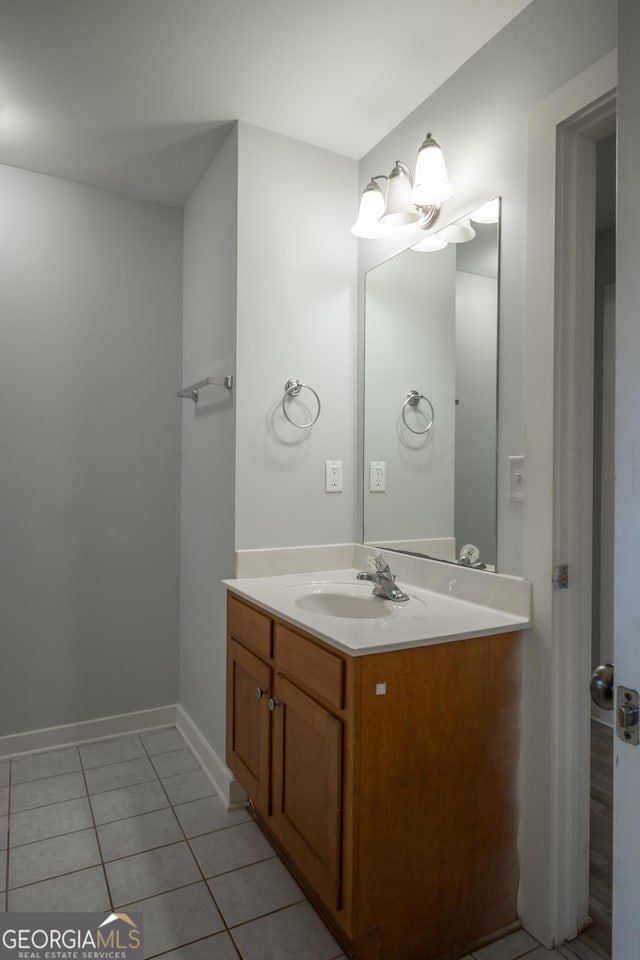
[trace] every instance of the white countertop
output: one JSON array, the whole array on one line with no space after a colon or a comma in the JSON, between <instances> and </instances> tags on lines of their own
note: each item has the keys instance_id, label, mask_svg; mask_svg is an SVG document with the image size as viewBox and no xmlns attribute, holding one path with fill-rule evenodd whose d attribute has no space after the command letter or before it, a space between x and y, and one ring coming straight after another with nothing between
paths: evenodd
<instances>
[{"instance_id":1,"label":"white countertop","mask_svg":"<svg viewBox=\"0 0 640 960\"><path fill-rule=\"evenodd\" d=\"M522 611L509 611L461 598L456 580L451 580L458 595L399 582L399 586L409 594L409 601L395 602L372 597L372 583L356 580L357 568L291 573L273 576L245 577L223 581L233 592L263 607L272 614L301 628L351 655L360 655L520 630L530 625L530 615ZM371 616L365 618L326 615L299 605L308 604L310 595L323 593L371 600ZM374 616L380 610L383 616Z\"/></svg>"}]
</instances>

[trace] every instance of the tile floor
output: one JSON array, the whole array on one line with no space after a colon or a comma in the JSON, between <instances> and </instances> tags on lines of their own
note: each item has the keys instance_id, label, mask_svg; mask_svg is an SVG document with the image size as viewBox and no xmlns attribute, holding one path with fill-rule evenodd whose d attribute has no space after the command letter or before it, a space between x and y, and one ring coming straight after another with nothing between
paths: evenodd
<instances>
[{"instance_id":1,"label":"tile floor","mask_svg":"<svg viewBox=\"0 0 640 960\"><path fill-rule=\"evenodd\" d=\"M0 911L105 911L117 908L144 912L145 956L179 960L346 960L341 950L246 810L227 811L177 729L166 729L51 751L0 762ZM474 953L473 960L540 960L568 954L546 950L522 930Z\"/></svg>"}]
</instances>

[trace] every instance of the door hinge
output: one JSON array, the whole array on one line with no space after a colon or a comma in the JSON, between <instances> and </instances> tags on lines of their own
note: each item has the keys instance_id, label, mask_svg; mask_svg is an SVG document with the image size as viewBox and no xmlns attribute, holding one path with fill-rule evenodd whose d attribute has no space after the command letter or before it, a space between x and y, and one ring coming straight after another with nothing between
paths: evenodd
<instances>
[{"instance_id":1,"label":"door hinge","mask_svg":"<svg viewBox=\"0 0 640 960\"><path fill-rule=\"evenodd\" d=\"M568 564L561 564L554 567L552 573L552 582L555 589L559 590L568 589L569 583L569 571Z\"/></svg>"}]
</instances>

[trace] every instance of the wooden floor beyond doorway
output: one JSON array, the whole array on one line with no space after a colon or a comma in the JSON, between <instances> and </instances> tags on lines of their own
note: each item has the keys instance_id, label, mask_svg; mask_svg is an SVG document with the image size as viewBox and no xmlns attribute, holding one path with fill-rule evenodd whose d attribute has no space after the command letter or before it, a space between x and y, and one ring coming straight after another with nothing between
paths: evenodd
<instances>
[{"instance_id":1,"label":"wooden floor beyond doorway","mask_svg":"<svg viewBox=\"0 0 640 960\"><path fill-rule=\"evenodd\" d=\"M593 924L577 938L564 946L581 960L611 960L612 840L613 733L612 729L596 721L591 721L591 784L590 807L590 889L589 908Z\"/></svg>"}]
</instances>

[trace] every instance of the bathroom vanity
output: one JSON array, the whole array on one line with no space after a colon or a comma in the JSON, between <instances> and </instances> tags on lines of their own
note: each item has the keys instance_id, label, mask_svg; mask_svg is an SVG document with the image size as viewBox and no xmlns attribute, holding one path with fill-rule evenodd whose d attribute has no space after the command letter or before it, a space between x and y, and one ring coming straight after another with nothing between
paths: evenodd
<instances>
[{"instance_id":1,"label":"bathroom vanity","mask_svg":"<svg viewBox=\"0 0 640 960\"><path fill-rule=\"evenodd\" d=\"M304 581L269 593L266 582L285 578L228 581L227 763L251 800L261 824L349 954L361 960L430 960L459 957L517 924L516 792L520 666L518 617L479 610L475 604L455 604L462 619L444 640L429 634L429 614L438 622L438 604L448 599L413 590L408 605L370 598L370 584L351 588L344 572L335 583ZM317 613L324 601L340 613Z\"/></svg>"}]
</instances>

